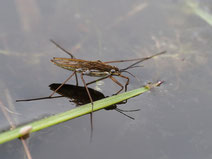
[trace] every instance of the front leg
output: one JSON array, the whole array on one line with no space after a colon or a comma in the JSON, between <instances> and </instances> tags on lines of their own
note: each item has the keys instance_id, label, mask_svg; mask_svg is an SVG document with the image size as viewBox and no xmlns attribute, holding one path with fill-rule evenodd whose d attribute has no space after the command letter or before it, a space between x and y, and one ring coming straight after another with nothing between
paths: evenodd
<instances>
[{"instance_id":1,"label":"front leg","mask_svg":"<svg viewBox=\"0 0 212 159\"><path fill-rule=\"evenodd\" d=\"M123 89L124 88L122 84L115 79L114 77L110 76L109 77L110 79L121 87L121 89L116 93L114 94L116 95L120 93Z\"/></svg>"},{"instance_id":2,"label":"front leg","mask_svg":"<svg viewBox=\"0 0 212 159\"><path fill-rule=\"evenodd\" d=\"M109 77L110 75L103 77L96 80L94 80L90 82L86 83L86 85L89 85L97 82L105 79Z\"/></svg>"},{"instance_id":3,"label":"front leg","mask_svg":"<svg viewBox=\"0 0 212 159\"><path fill-rule=\"evenodd\" d=\"M125 85L125 93L127 91L127 87L129 83L129 77L125 76L124 76L120 74L119 77L121 77L127 79L127 81Z\"/></svg>"}]
</instances>

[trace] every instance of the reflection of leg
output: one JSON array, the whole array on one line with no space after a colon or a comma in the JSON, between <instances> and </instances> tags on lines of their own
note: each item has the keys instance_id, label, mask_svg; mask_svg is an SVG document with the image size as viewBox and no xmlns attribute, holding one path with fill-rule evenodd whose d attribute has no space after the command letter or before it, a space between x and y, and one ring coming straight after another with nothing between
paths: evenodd
<instances>
[{"instance_id":1,"label":"reflection of leg","mask_svg":"<svg viewBox=\"0 0 212 159\"><path fill-rule=\"evenodd\" d=\"M121 89L116 93L114 94L116 94L120 93L123 89L123 85L114 78L115 77L109 76L110 79L121 87Z\"/></svg>"},{"instance_id":2,"label":"reflection of leg","mask_svg":"<svg viewBox=\"0 0 212 159\"><path fill-rule=\"evenodd\" d=\"M135 118L132 117L124 113L125 112L129 112L140 111L140 109L130 110L124 110L117 108L115 110L120 113L124 115L129 118L134 120Z\"/></svg>"},{"instance_id":3,"label":"reflection of leg","mask_svg":"<svg viewBox=\"0 0 212 159\"><path fill-rule=\"evenodd\" d=\"M140 109L135 109L129 110L125 110L117 108L115 109L118 110L122 112L131 112L140 111Z\"/></svg>"},{"instance_id":4,"label":"reflection of leg","mask_svg":"<svg viewBox=\"0 0 212 159\"><path fill-rule=\"evenodd\" d=\"M67 81L71 79L71 77L77 72L75 70L62 84L48 97L51 97L64 85Z\"/></svg>"},{"instance_id":5,"label":"reflection of leg","mask_svg":"<svg viewBox=\"0 0 212 159\"><path fill-rule=\"evenodd\" d=\"M30 101L41 100L46 99L59 98L64 97L62 96L57 96L51 97L47 96L49 97L44 97L36 98L26 99L16 100L16 102Z\"/></svg>"},{"instance_id":6,"label":"reflection of leg","mask_svg":"<svg viewBox=\"0 0 212 159\"><path fill-rule=\"evenodd\" d=\"M128 115L117 109L115 109L116 111L131 119L134 120L136 119Z\"/></svg>"},{"instance_id":7,"label":"reflection of leg","mask_svg":"<svg viewBox=\"0 0 212 159\"><path fill-rule=\"evenodd\" d=\"M93 101L87 86L85 81L83 77L83 73L81 73L81 78L85 88L86 88L87 93L91 102L92 108L92 110L90 114L90 118L91 128L90 141L92 140L93 132Z\"/></svg>"}]
</instances>

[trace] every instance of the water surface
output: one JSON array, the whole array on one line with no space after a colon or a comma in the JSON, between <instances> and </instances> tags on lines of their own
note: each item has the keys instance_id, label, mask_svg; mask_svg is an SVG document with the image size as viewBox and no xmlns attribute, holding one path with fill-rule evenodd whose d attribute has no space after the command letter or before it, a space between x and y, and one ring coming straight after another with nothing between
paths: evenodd
<instances>
[{"instance_id":1,"label":"water surface","mask_svg":"<svg viewBox=\"0 0 212 159\"><path fill-rule=\"evenodd\" d=\"M53 39L70 51L78 58L89 60L99 60L104 61L135 58L148 56L166 49L167 54L143 63L141 68L132 69L131 71L140 81L130 77L129 91L151 81L164 80L165 82L162 86L142 95L132 99L120 107L124 109L141 109L141 111L130 114L136 119L132 120L114 111L108 111L102 110L94 113L94 128L93 141L89 143L90 128L89 121L89 115L78 118L32 134L28 140L28 144L33 158L73 158L77 159L88 158L100 158L104 159L111 158L131 158L138 159L142 158L149 159L156 158L165 159L170 158L174 159L183 158L192 159L211 158L212 138L211 114L212 108L210 104L212 95L211 75L211 66L210 61L212 48L211 43L212 27L210 23L210 17L204 17L212 14L210 1L185 1L181 0L175 1L170 0L160 1L143 0L123 1L79 1L75 0L69 1L22 1L1 1L0 8L0 19L1 23L0 32L0 101L21 115L12 115L17 124L21 124L75 108L75 104L64 98L59 99L17 103L14 100L19 99L39 97L50 95L51 91L48 86L53 83L60 83L72 73L57 67L50 62L51 57L69 57L51 43L48 39ZM3 159L21 158L25 155L22 144L19 140L15 140L1 145L0 152ZM91 88L99 89L106 97L113 94L120 88L109 79L97 85L93 84ZM0 129L10 126L0 110ZM122 69L131 63L124 63L115 65ZM94 78L86 77L87 82ZM122 84L125 80L117 78ZM76 83L72 79L69 83Z\"/></svg>"}]
</instances>

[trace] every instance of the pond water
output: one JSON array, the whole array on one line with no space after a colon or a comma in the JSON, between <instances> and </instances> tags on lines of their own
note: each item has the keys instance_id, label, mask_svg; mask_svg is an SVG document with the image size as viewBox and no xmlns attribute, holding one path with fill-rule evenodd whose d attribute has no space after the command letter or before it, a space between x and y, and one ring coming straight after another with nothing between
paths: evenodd
<instances>
[{"instance_id":1,"label":"pond water","mask_svg":"<svg viewBox=\"0 0 212 159\"><path fill-rule=\"evenodd\" d=\"M212 158L212 114L211 99L212 95L211 72L211 53L212 47L211 43L212 31L212 6L210 0L197 1L187 0L159 0L103 1L93 0L89 1L75 0L17 1L1 1L0 10L0 19L1 23L0 32L0 101L15 113L10 115L17 125L40 119L45 117L72 109L76 106L66 98L15 103L16 99L36 98L50 95L49 85L53 83L62 83L72 72L59 68L49 61L54 57L69 57L48 40L53 39L66 49L71 51L77 58L88 60L97 60L106 61L137 58L148 56L158 52L166 50L166 54L142 63L142 67L131 69L130 72L135 75L137 79L130 76L129 90L137 88L149 82L154 82L158 80L165 80L164 84L146 93L129 100L126 104L120 105L120 109L141 109L139 112L127 113L135 118L134 121L112 110L110 111L102 110L94 113L93 118L94 129L92 142L90 142L90 120L88 115L33 133L27 141L32 158L71 158L80 159L85 158L89 159L128 158L138 159L142 158L149 159L155 158L166 159L170 158L175 159L181 158L192 159L207 159ZM22 143L17 139L0 145L0 157L6 159L19 159L25 156ZM107 79L89 87L100 91L106 96L112 95L121 88L111 80ZM0 110L0 129L3 130L9 127L9 123ZM114 65L120 68L124 68L132 63L118 63ZM124 84L126 80L117 77L118 81ZM86 82L96 78L85 77ZM74 78L67 83L75 84Z\"/></svg>"}]
</instances>

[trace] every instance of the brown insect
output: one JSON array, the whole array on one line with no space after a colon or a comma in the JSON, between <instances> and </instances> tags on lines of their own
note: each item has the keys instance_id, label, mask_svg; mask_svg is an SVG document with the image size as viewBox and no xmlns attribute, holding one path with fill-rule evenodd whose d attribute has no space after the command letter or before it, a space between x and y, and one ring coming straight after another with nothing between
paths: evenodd
<instances>
[{"instance_id":1,"label":"brown insect","mask_svg":"<svg viewBox=\"0 0 212 159\"><path fill-rule=\"evenodd\" d=\"M69 80L75 75L76 79L76 85L78 85L78 82L77 73L79 73L88 95L92 105L92 112L93 110L93 101L87 86L88 85L93 83L104 79L109 78L114 82L120 86L121 88L116 94L120 93L124 88L125 86L125 91L127 90L127 86L129 83L129 77L122 75L123 72L126 72L132 75L131 73L126 70L136 67L140 67L136 65L144 61L165 53L165 51L158 53L148 57L134 59L126 60L109 61L105 62L99 61L101 60L95 61L89 61L80 59L76 59L72 54L63 48L53 40L49 40L59 48L72 57L70 58L65 58L55 57L50 61L52 62L56 65L60 67L74 72L48 97L51 97ZM128 62L131 61L138 61L123 69L120 69L115 66L109 65L111 63ZM86 83L84 79L84 75L94 77L102 77L98 79L88 83ZM123 78L127 80L124 86L117 80L112 76L117 76Z\"/></svg>"},{"instance_id":2,"label":"brown insect","mask_svg":"<svg viewBox=\"0 0 212 159\"><path fill-rule=\"evenodd\" d=\"M90 140L92 138L93 124L92 116L93 108L93 100L90 93L88 88L87 85L91 84L97 81L109 78L114 82L120 86L122 88L115 94L117 94L122 91L125 86L125 91L127 91L127 86L129 83L129 77L122 75L123 72L126 72L132 75L131 73L127 71L127 70L131 68L138 67L136 65L144 61L165 53L165 51L158 53L148 57L134 59L126 60L111 61L103 62L99 60L97 61L89 61L80 59L76 59L72 54L63 48L53 40L49 40L59 48L72 57L70 58L63 58L55 57L50 61L52 62L56 65L60 67L74 72L48 97L51 97L69 80L75 75L76 81L76 85L78 85L78 82L77 73L80 73L80 76L85 87L91 103L92 105L90 117L91 127L91 136ZM111 63L128 62L131 61L138 61L123 69L120 69L115 66L109 65ZM94 81L90 82L86 84L85 80L84 79L84 75L85 75L93 77L102 77ZM118 80L117 80L112 76L117 76L122 78L127 79L127 80L124 87Z\"/></svg>"}]
</instances>

